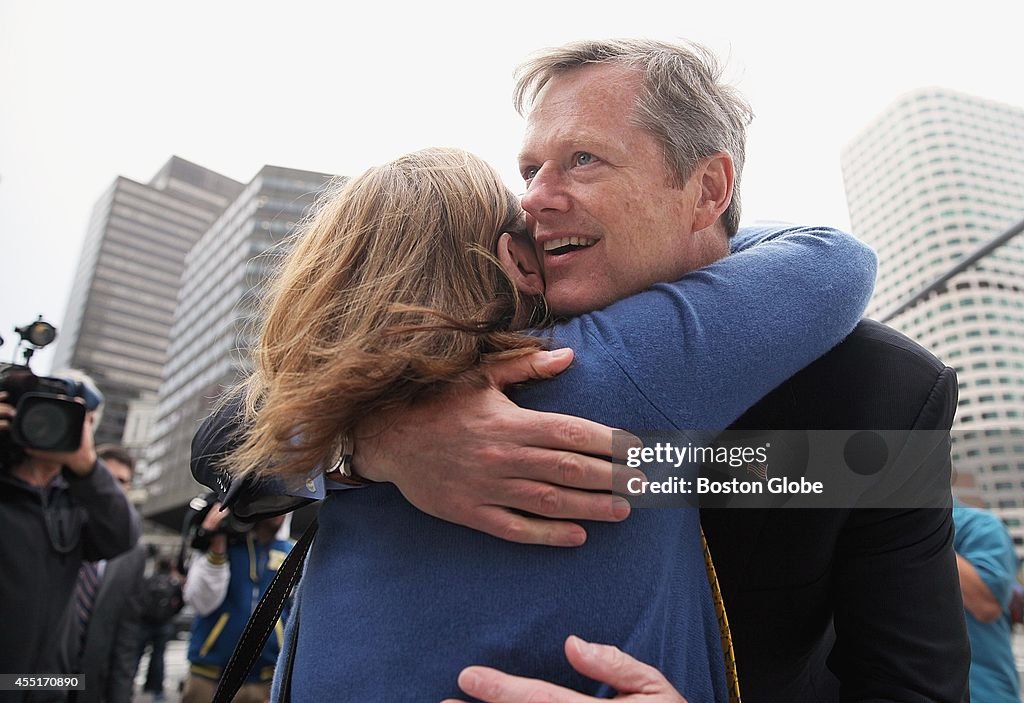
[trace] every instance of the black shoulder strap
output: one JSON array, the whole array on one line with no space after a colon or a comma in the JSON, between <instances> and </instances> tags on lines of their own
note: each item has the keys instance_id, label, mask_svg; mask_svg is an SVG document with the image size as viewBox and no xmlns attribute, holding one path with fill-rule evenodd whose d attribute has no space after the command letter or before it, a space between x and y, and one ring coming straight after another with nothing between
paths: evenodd
<instances>
[{"instance_id":1,"label":"black shoulder strap","mask_svg":"<svg viewBox=\"0 0 1024 703\"><path fill-rule=\"evenodd\" d=\"M230 703L242 685L263 649L283 609L286 600L301 575L305 559L318 527L315 517L283 562L250 618L222 674L212 703Z\"/></svg>"}]
</instances>

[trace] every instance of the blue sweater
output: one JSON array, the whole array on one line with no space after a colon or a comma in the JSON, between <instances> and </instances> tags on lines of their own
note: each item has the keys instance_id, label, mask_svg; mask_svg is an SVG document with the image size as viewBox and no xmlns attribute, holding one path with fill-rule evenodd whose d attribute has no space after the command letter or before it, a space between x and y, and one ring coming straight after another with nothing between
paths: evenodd
<instances>
[{"instance_id":1,"label":"blue sweater","mask_svg":"<svg viewBox=\"0 0 1024 703\"><path fill-rule=\"evenodd\" d=\"M971 563L1002 608L999 618L991 622L981 622L966 610L965 615L971 646L970 689L973 700L985 703L1008 703L1020 701L1020 682L1012 646L1012 630L1009 612L1009 606L1018 566L1016 554L1012 538L999 518L991 512L970 507L956 501L952 510L955 527L954 550Z\"/></svg>"},{"instance_id":2,"label":"blue sweater","mask_svg":"<svg viewBox=\"0 0 1024 703\"><path fill-rule=\"evenodd\" d=\"M426 515L409 504L392 484L330 494L320 512L321 527L310 555L299 594L300 620L292 690L294 701L436 701L459 694L455 680L463 667L478 663L610 698L613 692L576 674L565 661L562 642L570 634L615 645L660 669L691 703L727 700L719 633L703 562L698 515L695 509L637 510L622 524L588 524L588 541L576 550L512 544ZM734 239L733 254L674 283L659 285L602 310L560 323L549 331L555 346L571 346L577 354L573 367L557 378L516 391L512 399L525 407L578 415L621 428L639 430L722 429L783 380L838 343L854 327L869 299L875 276L874 253L853 238L829 229L744 229Z\"/></svg>"}]
</instances>

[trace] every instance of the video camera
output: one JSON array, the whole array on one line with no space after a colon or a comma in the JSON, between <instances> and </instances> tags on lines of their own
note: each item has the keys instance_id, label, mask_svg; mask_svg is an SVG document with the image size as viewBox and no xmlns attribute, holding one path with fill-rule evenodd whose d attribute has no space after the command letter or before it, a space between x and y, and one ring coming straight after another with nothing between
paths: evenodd
<instances>
[{"instance_id":1,"label":"video camera","mask_svg":"<svg viewBox=\"0 0 1024 703\"><path fill-rule=\"evenodd\" d=\"M179 571L185 573L187 569L187 548L203 552L209 549L211 538L218 534L226 534L230 543L242 538L253 528L254 523L242 521L232 513L221 524L220 528L214 531L207 531L201 525L217 500L217 493L211 492L193 498L188 504L183 521L181 551L179 558Z\"/></svg>"},{"instance_id":2,"label":"video camera","mask_svg":"<svg viewBox=\"0 0 1024 703\"><path fill-rule=\"evenodd\" d=\"M80 446L82 429L87 411L96 410L103 401L103 395L90 384L63 377L41 377L34 374L28 366L12 364L0 364L0 391L7 391L6 403L16 407L16 414L11 427L11 438L18 446L49 451L74 451Z\"/></svg>"},{"instance_id":3,"label":"video camera","mask_svg":"<svg viewBox=\"0 0 1024 703\"><path fill-rule=\"evenodd\" d=\"M74 451L80 446L82 429L87 411L95 410L103 403L103 395L88 382L64 377L40 377L33 373L28 364L34 352L52 343L56 337L56 328L40 316L33 323L14 329L21 339L17 348L24 344L28 346L24 351L25 365L0 363L0 391L6 391L5 403L14 406L16 414L10 428L10 441L21 447L50 451ZM0 346L5 341L0 336Z\"/></svg>"}]
</instances>

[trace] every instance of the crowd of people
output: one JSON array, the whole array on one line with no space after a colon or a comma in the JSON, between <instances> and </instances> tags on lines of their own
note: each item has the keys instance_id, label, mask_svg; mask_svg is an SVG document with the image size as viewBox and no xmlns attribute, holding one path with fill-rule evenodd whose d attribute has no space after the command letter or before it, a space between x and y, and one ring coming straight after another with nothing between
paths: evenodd
<instances>
[{"instance_id":1,"label":"crowd of people","mask_svg":"<svg viewBox=\"0 0 1024 703\"><path fill-rule=\"evenodd\" d=\"M57 452L25 447L10 438L16 400L0 390L0 519L14 538L0 542L3 621L15 624L0 646L0 672L83 674L88 686L69 700L128 701L142 648L151 648L145 692L164 696L163 656L174 612L187 604L194 610L183 702L211 701L249 617L291 549L285 516L317 485L320 524L300 584L235 697L236 701L548 700L575 703L612 697L654 703L689 701L1019 701L1019 681L1010 647L1010 603L1018 567L1012 543L994 516L952 502L949 432L956 407L956 374L918 344L863 315L874 284L876 256L854 237L826 227L741 227L739 194L750 109L701 47L644 40L578 41L536 54L521 67L514 95L527 127L518 163L527 190L517 197L486 162L458 149L433 148L400 157L339 184L303 225L268 292L250 374L200 430L193 446L193 473L223 495L204 517L184 584L168 560L147 567L136 514L121 489L131 485L133 461L120 447L93 447L91 430L102 398L86 379L77 398L87 407L78 449ZM718 433L724 430L900 430L918 444L901 470L914 502L879 508L637 508L610 490L623 471L611 461L617 429ZM61 701L64 692L0 692L0 701ZM225 529L232 513L262 517L246 529Z\"/></svg>"},{"instance_id":2,"label":"crowd of people","mask_svg":"<svg viewBox=\"0 0 1024 703\"><path fill-rule=\"evenodd\" d=\"M175 616L188 604L195 613L189 657L194 664L181 701L210 702L221 669L227 662L243 626L291 545L286 534L277 535L286 517L282 516L257 523L250 532L229 534L221 526L230 512L211 509L204 524L208 542L186 578L178 572L176 556L147 548L140 538L140 519L128 498L134 477L135 459L123 446L93 444L93 432L102 412L103 396L89 377L74 370L52 377L68 384L69 396L56 400L84 405L77 449L52 452L24 445L23 433L13 432L18 400L35 390L39 379L22 366L5 375L0 397L0 517L6 533L0 544L0 555L7 566L0 577L0 619L7 627L0 645L0 673L37 677L78 677L85 684L64 692L53 686L39 690L0 689L0 702L130 703L140 694L148 702L159 703L178 691L179 681L166 681L164 664L167 644L176 634ZM263 685L245 700L265 701L279 642L267 646L261 677ZM136 692L136 678L141 660L148 661L141 690ZM225 626L228 614L234 616L230 626Z\"/></svg>"}]
</instances>

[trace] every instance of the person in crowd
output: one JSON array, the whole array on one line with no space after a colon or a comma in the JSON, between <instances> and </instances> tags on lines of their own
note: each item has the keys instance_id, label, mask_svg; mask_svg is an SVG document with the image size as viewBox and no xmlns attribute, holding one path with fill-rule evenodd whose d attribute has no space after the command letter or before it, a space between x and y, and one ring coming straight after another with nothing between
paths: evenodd
<instances>
[{"instance_id":1,"label":"person in crowd","mask_svg":"<svg viewBox=\"0 0 1024 703\"><path fill-rule=\"evenodd\" d=\"M136 656L139 662L148 647L149 655L143 691L149 694L153 703L160 703L167 699L164 690L165 652L168 642L173 638L175 631L174 617L184 605L182 584L183 580L171 558L165 555L155 558L152 573L144 580L142 588L142 614L140 620L141 635Z\"/></svg>"},{"instance_id":2,"label":"person in crowd","mask_svg":"<svg viewBox=\"0 0 1024 703\"><path fill-rule=\"evenodd\" d=\"M954 541L960 583L971 646L970 687L972 699L989 703L1008 703L1020 701L1020 675L1017 670L1012 645L1010 603L1016 581L1018 562L1012 538L999 518L989 511L956 501L953 512L956 529Z\"/></svg>"},{"instance_id":3,"label":"person in crowd","mask_svg":"<svg viewBox=\"0 0 1024 703\"><path fill-rule=\"evenodd\" d=\"M195 609L197 615L193 623L188 652L190 667L182 696L182 703L208 703L212 700L222 673L249 618L292 546L291 542L279 535L285 515L259 521L244 533L231 529L229 510L220 511L220 504L215 503L203 519L202 529L209 537L209 544L204 554L193 560L189 568L184 589L184 601ZM247 680L233 700L239 703L262 703L268 699L275 663L283 638L283 624L279 621L275 633L266 644L259 659Z\"/></svg>"},{"instance_id":4,"label":"person in crowd","mask_svg":"<svg viewBox=\"0 0 1024 703\"><path fill-rule=\"evenodd\" d=\"M137 666L137 652L140 633L140 593L145 566L146 550L140 541L128 551L112 559L83 565L82 570L96 568L96 590L90 616L86 622L73 617L69 631L68 650L79 650L79 657L74 670L84 676L87 683L85 690L71 692L69 699L75 703L130 703L133 699L134 678ZM126 449L117 445L104 444L95 449L127 498L134 476L135 459ZM80 584L91 574L80 574ZM82 596L79 589L75 598Z\"/></svg>"},{"instance_id":5,"label":"person in crowd","mask_svg":"<svg viewBox=\"0 0 1024 703\"><path fill-rule=\"evenodd\" d=\"M0 620L6 627L0 642L0 672L33 675L71 674L77 652L70 653L65 641L73 620L88 620L94 599L96 583L79 597L80 569L84 563L113 558L131 549L139 538L139 519L114 477L96 451L92 438L103 398L87 376L74 371L54 377L68 388L64 399L86 405L78 447L65 451L44 451L20 445L11 433L21 395L35 390L39 380L24 368L11 367L4 371L0 385L0 528L5 536L0 542ZM0 691L0 701L7 703L65 701L65 691Z\"/></svg>"},{"instance_id":6,"label":"person in crowd","mask_svg":"<svg viewBox=\"0 0 1024 703\"><path fill-rule=\"evenodd\" d=\"M338 448L337 431L350 432L362 416L407 400L447 393L478 378L477 364L524 355L544 345L576 349L576 365L557 379L515 392L515 399L534 408L587 413L592 419L626 427L723 429L766 392L842 339L862 314L874 277L874 256L863 244L836 231L805 228L752 229L735 236L733 255L669 284L639 291L604 309L547 325L543 320L541 255L548 250L584 251L588 243L552 240L557 248L535 246L518 201L487 164L459 150L434 149L410 154L353 178L325 203L296 242L274 284L246 391L251 423L232 465L264 475L302 481L315 466L329 467ZM558 658L565 633L583 631L598 641L616 641L665 671L668 678L694 700L728 700L720 631L708 581L696 509L642 511L623 529L594 530L580 554L507 543L432 518L415 509L393 485L381 484L330 497L320 510L320 528L300 588L291 693L294 700L400 700L414 690L422 699L452 695L458 670L477 658L597 694L605 689L577 675ZM651 246L678 247L696 237L709 249L729 246L726 231L714 225L729 203L734 174L729 156L719 153L702 160L686 186L673 186L666 171L635 183L676 213L686 233ZM656 325L666 343L626 350L623 341ZM828 285L827 297L803 304L803 285ZM777 353L743 342L754 329ZM770 323L779 306L787 310L790 326ZM734 374L749 373L750 382L733 389ZM666 373L669 362L683 352L687 360ZM639 145L623 144L621 156L634 155Z\"/></svg>"}]
</instances>

